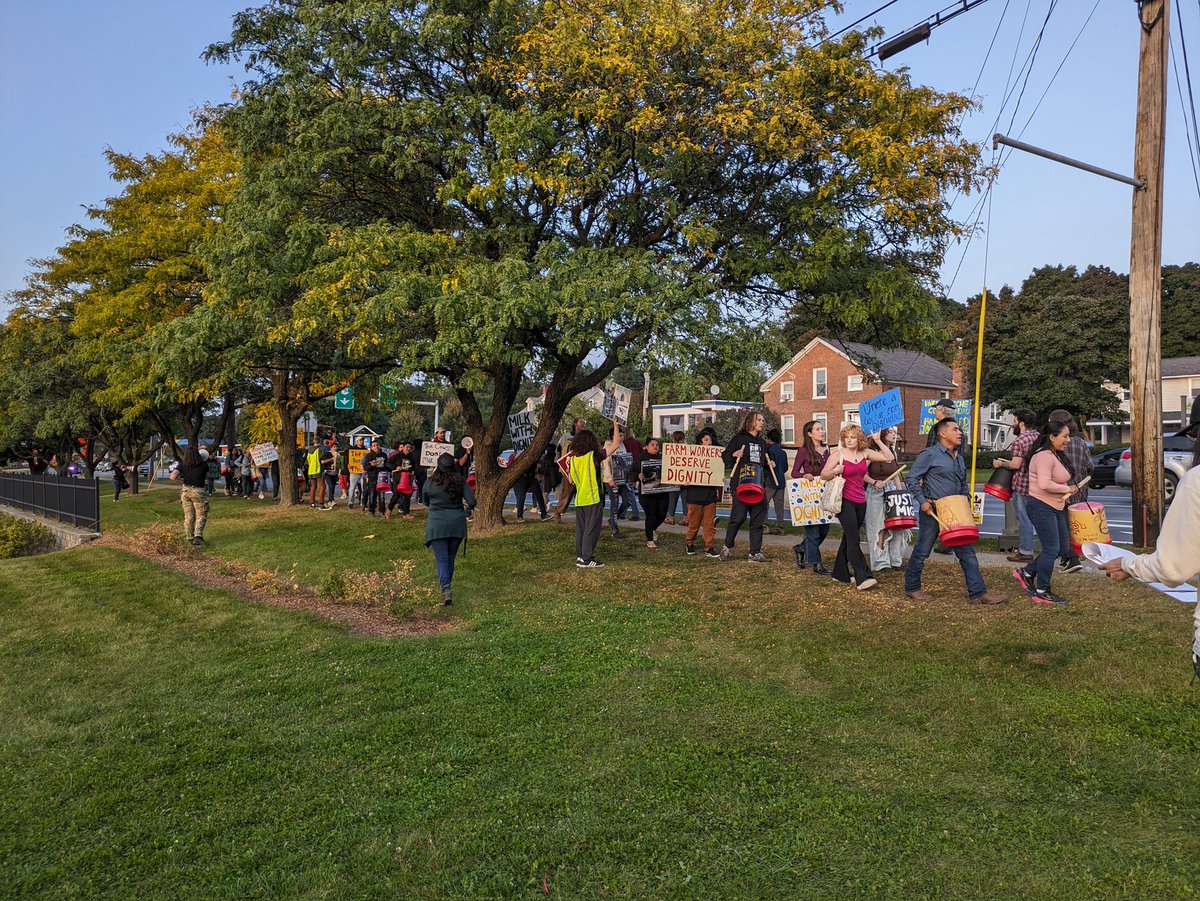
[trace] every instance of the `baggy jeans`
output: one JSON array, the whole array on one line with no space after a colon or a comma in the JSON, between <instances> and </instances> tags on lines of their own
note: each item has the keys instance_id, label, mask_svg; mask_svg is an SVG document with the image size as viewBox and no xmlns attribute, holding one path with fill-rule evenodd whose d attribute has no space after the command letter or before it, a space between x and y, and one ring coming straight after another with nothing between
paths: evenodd
<instances>
[{"instance_id":1,"label":"baggy jeans","mask_svg":"<svg viewBox=\"0 0 1200 901\"><path fill-rule=\"evenodd\" d=\"M185 536L189 541L195 537L203 538L204 531L209 510L209 497L205 488L185 485L181 490L181 503L183 508Z\"/></svg>"}]
</instances>

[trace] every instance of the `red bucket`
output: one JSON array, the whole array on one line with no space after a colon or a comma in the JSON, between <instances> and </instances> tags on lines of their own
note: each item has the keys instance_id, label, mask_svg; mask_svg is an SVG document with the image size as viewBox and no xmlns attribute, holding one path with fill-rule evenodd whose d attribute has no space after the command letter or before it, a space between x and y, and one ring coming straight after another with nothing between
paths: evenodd
<instances>
[{"instance_id":1,"label":"red bucket","mask_svg":"<svg viewBox=\"0 0 1200 901\"><path fill-rule=\"evenodd\" d=\"M940 539L945 547L958 547L973 544L980 538L978 528L974 521L970 500L965 495L951 495L934 501L938 519L941 521L943 527L940 533Z\"/></svg>"},{"instance_id":2,"label":"red bucket","mask_svg":"<svg viewBox=\"0 0 1200 901\"><path fill-rule=\"evenodd\" d=\"M763 473L760 465L747 463L741 467L739 481L735 491L736 497L745 504L756 504L762 502L766 496L762 483Z\"/></svg>"},{"instance_id":3,"label":"red bucket","mask_svg":"<svg viewBox=\"0 0 1200 901\"><path fill-rule=\"evenodd\" d=\"M476 488L477 484L477 479L474 474L470 474L466 479L466 483L471 489L473 492Z\"/></svg>"},{"instance_id":4,"label":"red bucket","mask_svg":"<svg viewBox=\"0 0 1200 901\"><path fill-rule=\"evenodd\" d=\"M1012 495L1011 484L1013 479L1014 471L1006 468L997 468L983 489L984 492L1004 502L1011 500Z\"/></svg>"},{"instance_id":5,"label":"red bucket","mask_svg":"<svg viewBox=\"0 0 1200 901\"><path fill-rule=\"evenodd\" d=\"M885 529L897 531L913 529L917 527L917 507L914 498L911 493L905 490L892 490L884 493L883 497L884 505L884 525Z\"/></svg>"}]
</instances>

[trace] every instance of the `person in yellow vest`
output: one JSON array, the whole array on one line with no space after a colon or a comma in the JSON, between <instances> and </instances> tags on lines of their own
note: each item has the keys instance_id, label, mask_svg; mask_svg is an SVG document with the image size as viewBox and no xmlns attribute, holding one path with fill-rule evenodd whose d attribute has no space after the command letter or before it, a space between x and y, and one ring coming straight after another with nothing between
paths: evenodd
<instances>
[{"instance_id":1,"label":"person in yellow vest","mask_svg":"<svg viewBox=\"0 0 1200 901\"><path fill-rule=\"evenodd\" d=\"M315 507L323 506L325 502L325 485L322 468L321 457L322 452L319 442L307 452L306 459L307 463L306 472L310 506Z\"/></svg>"},{"instance_id":2,"label":"person in yellow vest","mask_svg":"<svg viewBox=\"0 0 1200 901\"><path fill-rule=\"evenodd\" d=\"M581 568L597 568L605 565L594 559L594 553L602 527L604 491L602 485L601 465L605 458L619 446L619 424L614 418L611 440L602 448L596 435L586 428L575 433L569 444L570 459L567 477L573 490L575 509L576 565Z\"/></svg>"}]
</instances>

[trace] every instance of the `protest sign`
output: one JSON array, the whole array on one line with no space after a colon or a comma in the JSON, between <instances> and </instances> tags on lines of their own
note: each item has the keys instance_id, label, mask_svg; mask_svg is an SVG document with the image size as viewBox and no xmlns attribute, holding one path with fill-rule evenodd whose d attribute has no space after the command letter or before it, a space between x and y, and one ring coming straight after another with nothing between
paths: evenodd
<instances>
[{"instance_id":1,"label":"protest sign","mask_svg":"<svg viewBox=\"0 0 1200 901\"><path fill-rule=\"evenodd\" d=\"M968 399L953 400L954 408L954 417L964 434L964 443L968 442L971 428L972 401ZM928 434L932 428L943 416L939 411L935 411L935 405L940 401L935 400L923 400L919 433L923 435Z\"/></svg>"},{"instance_id":2,"label":"protest sign","mask_svg":"<svg viewBox=\"0 0 1200 901\"><path fill-rule=\"evenodd\" d=\"M265 466L279 459L277 448L273 443L263 443L251 446L250 451L253 463L257 466Z\"/></svg>"},{"instance_id":3,"label":"protest sign","mask_svg":"<svg viewBox=\"0 0 1200 901\"><path fill-rule=\"evenodd\" d=\"M632 391L610 380L605 386L605 394L601 409L602 415L609 420L615 419L622 423L627 422Z\"/></svg>"},{"instance_id":4,"label":"protest sign","mask_svg":"<svg viewBox=\"0 0 1200 901\"><path fill-rule=\"evenodd\" d=\"M662 460L649 457L643 457L640 466L640 480L639 494L652 494L669 492L677 489L673 486L662 483Z\"/></svg>"},{"instance_id":5,"label":"protest sign","mask_svg":"<svg viewBox=\"0 0 1200 901\"><path fill-rule=\"evenodd\" d=\"M894 388L859 404L859 416L861 428L868 434L880 432L889 427L899 425L904 419L900 388Z\"/></svg>"},{"instance_id":6,"label":"protest sign","mask_svg":"<svg viewBox=\"0 0 1200 901\"><path fill-rule=\"evenodd\" d=\"M347 453L347 460L348 470L350 474L363 474L362 460L369 451L365 448L350 448Z\"/></svg>"},{"instance_id":7,"label":"protest sign","mask_svg":"<svg viewBox=\"0 0 1200 901\"><path fill-rule=\"evenodd\" d=\"M837 519L821 508L821 496L824 483L819 477L810 479L792 479L787 482L787 495L790 507L791 524L797 526L818 525L836 523Z\"/></svg>"},{"instance_id":8,"label":"protest sign","mask_svg":"<svg viewBox=\"0 0 1200 901\"><path fill-rule=\"evenodd\" d=\"M439 455L446 453L453 455L455 451L454 443L444 442L424 441L422 445L420 459L420 466L427 467L436 466Z\"/></svg>"},{"instance_id":9,"label":"protest sign","mask_svg":"<svg viewBox=\"0 0 1200 901\"><path fill-rule=\"evenodd\" d=\"M530 444L537 426L537 411L522 411L508 416L508 426L512 442L512 450L518 454L525 450Z\"/></svg>"},{"instance_id":10,"label":"protest sign","mask_svg":"<svg viewBox=\"0 0 1200 901\"><path fill-rule=\"evenodd\" d=\"M669 485L690 486L722 487L724 483L725 467L722 457L723 451L722 447L675 443L662 445L662 482Z\"/></svg>"}]
</instances>

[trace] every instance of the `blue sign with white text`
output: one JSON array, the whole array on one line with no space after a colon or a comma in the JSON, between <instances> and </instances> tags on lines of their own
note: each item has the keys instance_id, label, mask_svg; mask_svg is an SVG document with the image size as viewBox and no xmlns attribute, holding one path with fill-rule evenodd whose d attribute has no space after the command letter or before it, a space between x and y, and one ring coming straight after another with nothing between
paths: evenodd
<instances>
[{"instance_id":1,"label":"blue sign with white text","mask_svg":"<svg viewBox=\"0 0 1200 901\"><path fill-rule=\"evenodd\" d=\"M900 388L894 388L859 404L859 415L860 425L864 432L871 434L901 423L904 419Z\"/></svg>"}]
</instances>

